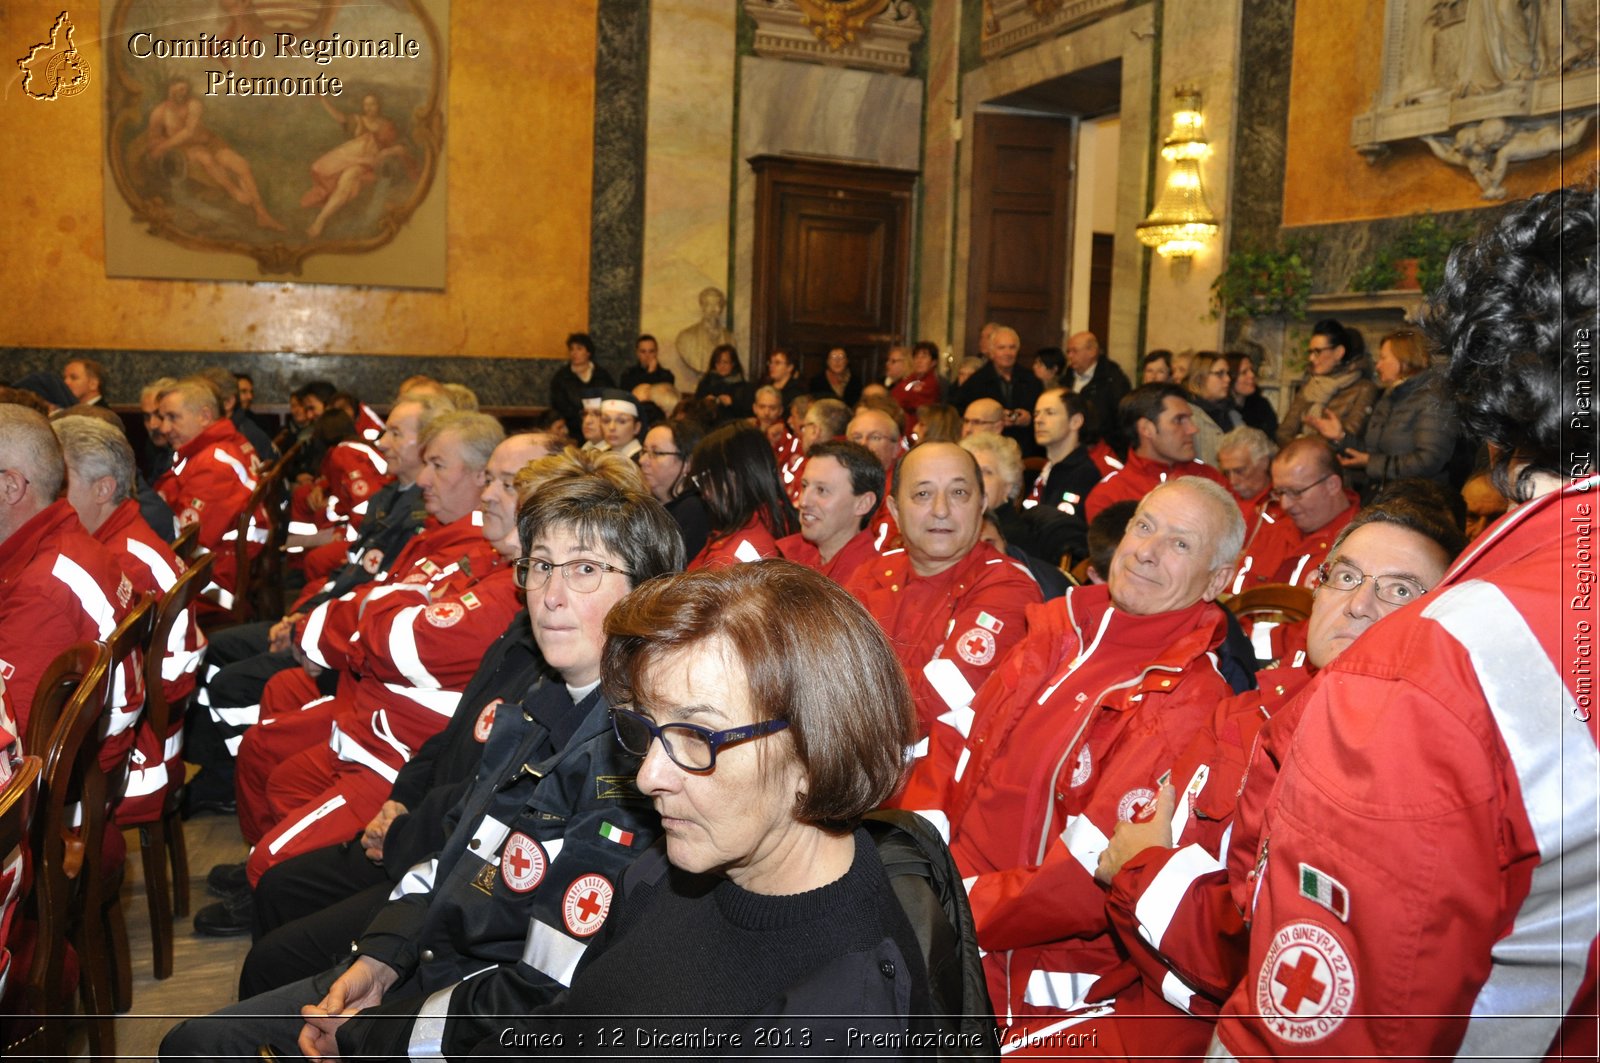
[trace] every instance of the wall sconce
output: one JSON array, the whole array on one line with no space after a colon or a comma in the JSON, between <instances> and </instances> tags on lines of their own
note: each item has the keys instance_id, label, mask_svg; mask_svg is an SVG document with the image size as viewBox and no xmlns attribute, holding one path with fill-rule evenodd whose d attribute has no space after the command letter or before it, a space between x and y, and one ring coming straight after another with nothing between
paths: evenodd
<instances>
[{"instance_id":1,"label":"wall sconce","mask_svg":"<svg viewBox=\"0 0 1600 1063\"><path fill-rule=\"evenodd\" d=\"M1198 88L1180 87L1175 90L1177 106L1172 118L1172 131L1164 141L1161 156L1172 164L1163 190L1151 214L1136 226L1138 239L1165 258L1179 259L1191 257L1216 237L1219 228L1216 217L1207 203L1198 164L1211 153L1205 136Z\"/></svg>"}]
</instances>

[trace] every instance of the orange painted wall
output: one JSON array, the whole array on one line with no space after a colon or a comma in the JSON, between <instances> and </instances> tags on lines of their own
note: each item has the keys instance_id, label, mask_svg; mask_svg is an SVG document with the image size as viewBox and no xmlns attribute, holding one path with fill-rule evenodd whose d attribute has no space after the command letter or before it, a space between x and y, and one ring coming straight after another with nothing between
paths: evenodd
<instances>
[{"instance_id":1,"label":"orange painted wall","mask_svg":"<svg viewBox=\"0 0 1600 1063\"><path fill-rule=\"evenodd\" d=\"M443 293L286 283L227 283L110 279L105 275L102 223L103 85L54 103L31 100L21 93L14 60L46 36L64 0L5 0L0 9L0 141L6 162L0 182L0 345L323 353L561 356L563 335L586 322L588 307L596 8L594 0L528 3L493 0L453 0L450 21L447 287ZM100 6L79 0L68 8L77 27L75 42L97 77L106 69L98 41Z\"/></svg>"},{"instance_id":2,"label":"orange painted wall","mask_svg":"<svg viewBox=\"0 0 1600 1063\"><path fill-rule=\"evenodd\" d=\"M1298 0L1296 5L1285 177L1283 224L1290 226L1407 215L1426 210L1441 212L1491 206L1467 170L1440 162L1421 142L1397 148L1371 166L1349 145L1353 117L1369 108L1381 78L1383 5L1342 0ZM1509 201L1581 179L1596 164L1598 136L1594 127L1567 160L1565 176L1557 157L1513 165L1505 181Z\"/></svg>"}]
</instances>

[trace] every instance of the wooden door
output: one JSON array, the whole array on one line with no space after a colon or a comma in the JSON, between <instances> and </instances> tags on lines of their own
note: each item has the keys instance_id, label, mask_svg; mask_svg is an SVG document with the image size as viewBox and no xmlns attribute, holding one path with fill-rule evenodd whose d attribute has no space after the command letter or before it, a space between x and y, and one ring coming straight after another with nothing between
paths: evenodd
<instances>
[{"instance_id":1,"label":"wooden door","mask_svg":"<svg viewBox=\"0 0 1600 1063\"><path fill-rule=\"evenodd\" d=\"M767 353L780 347L793 353L805 380L822 369L829 349L842 346L850 355L853 372L862 380L880 379L888 347L904 342L909 323L912 208L915 172L764 155L749 161L757 176L750 350L744 362L754 378L762 375Z\"/></svg>"},{"instance_id":2,"label":"wooden door","mask_svg":"<svg viewBox=\"0 0 1600 1063\"><path fill-rule=\"evenodd\" d=\"M1040 346L1062 346L1068 272L1074 121L1063 118L978 113L975 120L968 295L964 354L978 352L978 335L985 322L994 321L1017 330L1025 363Z\"/></svg>"}]
</instances>

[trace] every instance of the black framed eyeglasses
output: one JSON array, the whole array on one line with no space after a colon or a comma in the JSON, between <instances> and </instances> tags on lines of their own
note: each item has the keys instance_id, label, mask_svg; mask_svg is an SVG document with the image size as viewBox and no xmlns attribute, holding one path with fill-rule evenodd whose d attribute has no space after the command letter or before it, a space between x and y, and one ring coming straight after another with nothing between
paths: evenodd
<instances>
[{"instance_id":1,"label":"black framed eyeglasses","mask_svg":"<svg viewBox=\"0 0 1600 1063\"><path fill-rule=\"evenodd\" d=\"M681 453L675 450L666 450L651 448L647 448L642 449L641 454L657 460L672 457L681 457Z\"/></svg>"},{"instance_id":2,"label":"black framed eyeglasses","mask_svg":"<svg viewBox=\"0 0 1600 1063\"><path fill-rule=\"evenodd\" d=\"M647 756L652 741L659 738L667 755L678 767L690 772L709 772L714 769L717 752L722 748L776 733L788 727L788 721L772 720L719 731L688 723L671 723L658 725L648 717L629 709L612 708L612 720L615 733L624 750L639 757Z\"/></svg>"},{"instance_id":3,"label":"black framed eyeglasses","mask_svg":"<svg viewBox=\"0 0 1600 1063\"><path fill-rule=\"evenodd\" d=\"M1392 605L1401 606L1412 603L1427 593L1427 589L1411 577L1367 575L1354 565L1342 560L1320 564L1316 572L1319 580L1318 587L1346 593L1353 592L1369 580L1373 583L1375 595L1379 600Z\"/></svg>"},{"instance_id":4,"label":"black framed eyeglasses","mask_svg":"<svg viewBox=\"0 0 1600 1063\"><path fill-rule=\"evenodd\" d=\"M619 567L595 560L579 558L559 564L538 557L523 557L513 560L513 575L515 583L524 590L540 591L548 584L553 573L559 569L567 586L576 593L589 593L598 589L605 574L614 572L630 578L632 574Z\"/></svg>"}]
</instances>

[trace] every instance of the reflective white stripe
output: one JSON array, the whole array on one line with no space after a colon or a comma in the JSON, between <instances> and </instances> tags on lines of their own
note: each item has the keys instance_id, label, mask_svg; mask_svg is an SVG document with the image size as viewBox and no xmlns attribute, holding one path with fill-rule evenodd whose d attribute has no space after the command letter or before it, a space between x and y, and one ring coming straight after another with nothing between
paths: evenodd
<instances>
[{"instance_id":1,"label":"reflective white stripe","mask_svg":"<svg viewBox=\"0 0 1600 1063\"><path fill-rule=\"evenodd\" d=\"M398 771L383 761L363 746L358 740L347 734L335 722L331 729L329 746L337 758L348 763L358 764L368 768L392 784L397 777Z\"/></svg>"},{"instance_id":2,"label":"reflective white stripe","mask_svg":"<svg viewBox=\"0 0 1600 1063\"><path fill-rule=\"evenodd\" d=\"M67 587L96 628L99 640L108 641L117 627L115 610L102 589L82 567L66 555L58 555L52 567L52 575ZM140 654L136 649L131 663L113 670L107 735L120 734L135 723L143 707L142 697L137 698L138 704L129 704L135 699L137 688L130 692L127 669L140 667Z\"/></svg>"},{"instance_id":3,"label":"reflective white stripe","mask_svg":"<svg viewBox=\"0 0 1600 1063\"><path fill-rule=\"evenodd\" d=\"M1112 1013L1114 1009L1109 1005L1101 1005L1083 1012L1079 1014L1017 1037L1002 1032L1001 1039L1000 1054L1004 1056L1020 1050L1033 1047L1049 1040L1052 1045L1061 1044L1060 1039L1056 1035L1080 1023Z\"/></svg>"},{"instance_id":4,"label":"reflective white stripe","mask_svg":"<svg viewBox=\"0 0 1600 1063\"><path fill-rule=\"evenodd\" d=\"M1259 621L1252 626L1250 634L1250 641L1254 652L1258 660L1267 661L1273 659L1272 632L1279 624L1274 621Z\"/></svg>"},{"instance_id":5,"label":"reflective white stripe","mask_svg":"<svg viewBox=\"0 0 1600 1063\"><path fill-rule=\"evenodd\" d=\"M163 592L169 591L177 580L179 575L159 552L149 545L136 538L128 537L124 543L124 549L149 568Z\"/></svg>"},{"instance_id":6,"label":"reflective white stripe","mask_svg":"<svg viewBox=\"0 0 1600 1063\"><path fill-rule=\"evenodd\" d=\"M907 760L913 760L920 759L926 756L929 752L930 742L929 738L924 737L907 749Z\"/></svg>"},{"instance_id":7,"label":"reflective white stripe","mask_svg":"<svg viewBox=\"0 0 1600 1063\"><path fill-rule=\"evenodd\" d=\"M213 580L204 589L202 594L209 597L215 604L224 609L231 609L234 603L234 597L232 593L223 588Z\"/></svg>"},{"instance_id":8,"label":"reflective white stripe","mask_svg":"<svg viewBox=\"0 0 1600 1063\"><path fill-rule=\"evenodd\" d=\"M434 887L437 875L438 861L436 857L424 862L419 862L408 869L400 881L390 893L388 900L396 900L407 895L431 891Z\"/></svg>"},{"instance_id":9,"label":"reflective white stripe","mask_svg":"<svg viewBox=\"0 0 1600 1063\"><path fill-rule=\"evenodd\" d=\"M957 666L951 659L939 657L929 661L923 668L923 674L949 708L947 712L940 715L936 720L955 728L964 740L968 738L975 714L970 705L975 696L975 692Z\"/></svg>"},{"instance_id":10,"label":"reflective white stripe","mask_svg":"<svg viewBox=\"0 0 1600 1063\"><path fill-rule=\"evenodd\" d=\"M1066 1011L1073 1011L1083 1007L1090 990L1100 976L1081 972L1061 972L1034 970L1029 976L1023 1002L1035 1006L1053 1007Z\"/></svg>"},{"instance_id":11,"label":"reflective white stripe","mask_svg":"<svg viewBox=\"0 0 1600 1063\"><path fill-rule=\"evenodd\" d=\"M1523 806L1539 846L1540 858L1510 932L1492 945L1490 975L1477 994L1459 1057L1512 1057L1543 1054L1557 1034L1583 980L1588 953L1600 929L1600 910L1594 875L1600 837L1600 755L1586 725L1572 716L1577 704L1526 621L1498 586L1471 580L1447 591L1425 607L1422 616L1435 621L1465 649L1514 768Z\"/></svg>"},{"instance_id":12,"label":"reflective white stripe","mask_svg":"<svg viewBox=\"0 0 1600 1063\"><path fill-rule=\"evenodd\" d=\"M1187 1013L1192 1013L1191 1006L1193 991L1184 981L1168 969L1162 978L1161 991L1164 998L1171 1004Z\"/></svg>"},{"instance_id":13,"label":"reflective white stripe","mask_svg":"<svg viewBox=\"0 0 1600 1063\"><path fill-rule=\"evenodd\" d=\"M915 809L915 814L923 818L938 831L941 837L948 846L950 830L950 822L946 813L938 809Z\"/></svg>"},{"instance_id":14,"label":"reflective white stripe","mask_svg":"<svg viewBox=\"0 0 1600 1063\"><path fill-rule=\"evenodd\" d=\"M388 470L387 462L377 449L367 444L354 441L348 441L342 445L361 451L367 458L379 475L386 475Z\"/></svg>"},{"instance_id":15,"label":"reflective white stripe","mask_svg":"<svg viewBox=\"0 0 1600 1063\"><path fill-rule=\"evenodd\" d=\"M226 464L231 468L242 485L249 491L253 491L257 485L257 482L248 469L221 447L214 447L213 456L218 460Z\"/></svg>"},{"instance_id":16,"label":"reflective white stripe","mask_svg":"<svg viewBox=\"0 0 1600 1063\"><path fill-rule=\"evenodd\" d=\"M524 963L565 986L570 986L576 967L586 951L587 945L536 918L531 918L522 959Z\"/></svg>"},{"instance_id":17,"label":"reflective white stripe","mask_svg":"<svg viewBox=\"0 0 1600 1063\"><path fill-rule=\"evenodd\" d=\"M1099 856L1109 844L1109 840L1087 815L1077 815L1068 818L1065 828L1059 836L1068 851L1092 877L1097 868Z\"/></svg>"},{"instance_id":18,"label":"reflective white stripe","mask_svg":"<svg viewBox=\"0 0 1600 1063\"><path fill-rule=\"evenodd\" d=\"M486 814L478 823L468 847L468 853L485 862L497 862L501 845L510 830L508 825Z\"/></svg>"},{"instance_id":19,"label":"reflective white stripe","mask_svg":"<svg viewBox=\"0 0 1600 1063\"><path fill-rule=\"evenodd\" d=\"M291 520L287 526L287 533L293 535L310 535L315 534L318 530L317 526L314 522L298 521Z\"/></svg>"},{"instance_id":20,"label":"reflective white stripe","mask_svg":"<svg viewBox=\"0 0 1600 1063\"><path fill-rule=\"evenodd\" d=\"M168 777L167 764L180 756L183 746L183 737L181 731L164 740L162 760L151 766L130 766L127 782L124 791L125 798L142 796L160 791L166 786ZM138 761L138 751L134 749L132 760Z\"/></svg>"},{"instance_id":21,"label":"reflective white stripe","mask_svg":"<svg viewBox=\"0 0 1600 1063\"><path fill-rule=\"evenodd\" d=\"M1230 594L1236 595L1242 592L1246 576L1254 565L1254 555L1246 554L1243 559L1230 590Z\"/></svg>"},{"instance_id":22,"label":"reflective white stripe","mask_svg":"<svg viewBox=\"0 0 1600 1063\"><path fill-rule=\"evenodd\" d=\"M1214 1033L1205 1057L1206 1063L1238 1063L1237 1058L1223 1046L1218 1035Z\"/></svg>"},{"instance_id":23,"label":"reflective white stripe","mask_svg":"<svg viewBox=\"0 0 1600 1063\"><path fill-rule=\"evenodd\" d=\"M424 612L428 607L425 603L405 608L395 615L390 627L389 652L395 667L415 686L430 689L438 689L443 685L429 671L421 660L416 641L416 624L424 622Z\"/></svg>"},{"instance_id":24,"label":"reflective white stripe","mask_svg":"<svg viewBox=\"0 0 1600 1063\"><path fill-rule=\"evenodd\" d=\"M301 649L306 658L324 668L329 668L328 663L319 646L328 615L328 608L331 603L326 602L313 609L306 620L301 639Z\"/></svg>"},{"instance_id":25,"label":"reflective white stripe","mask_svg":"<svg viewBox=\"0 0 1600 1063\"><path fill-rule=\"evenodd\" d=\"M1139 923L1139 933L1145 940L1158 949L1191 883L1204 874L1223 869L1200 845L1190 845L1182 848L1167 862L1152 880L1136 904L1135 913Z\"/></svg>"},{"instance_id":26,"label":"reflective white stripe","mask_svg":"<svg viewBox=\"0 0 1600 1063\"><path fill-rule=\"evenodd\" d=\"M439 715L447 717L453 716L461 695L459 691L445 690L429 690L395 684L385 683L385 688L395 694L406 698Z\"/></svg>"},{"instance_id":27,"label":"reflective white stripe","mask_svg":"<svg viewBox=\"0 0 1600 1063\"><path fill-rule=\"evenodd\" d=\"M365 516L369 509L369 500L364 500L351 507L352 514L359 516Z\"/></svg>"},{"instance_id":28,"label":"reflective white stripe","mask_svg":"<svg viewBox=\"0 0 1600 1063\"><path fill-rule=\"evenodd\" d=\"M749 563L761 560L761 555L758 549L747 540L742 540L733 552L735 558L740 562Z\"/></svg>"},{"instance_id":29,"label":"reflective white stripe","mask_svg":"<svg viewBox=\"0 0 1600 1063\"><path fill-rule=\"evenodd\" d=\"M1291 575L1286 582L1293 585L1298 585L1305 569L1311 558L1311 554L1306 554L1301 556L1294 569Z\"/></svg>"},{"instance_id":30,"label":"reflective white stripe","mask_svg":"<svg viewBox=\"0 0 1600 1063\"><path fill-rule=\"evenodd\" d=\"M442 1055L442 1038L449 1015L449 1003L458 982L435 991L428 997L418 1011L407 1046L407 1057L414 1060L438 1060L446 1058Z\"/></svg>"},{"instance_id":31,"label":"reflective white stripe","mask_svg":"<svg viewBox=\"0 0 1600 1063\"><path fill-rule=\"evenodd\" d=\"M209 709L211 717L220 724L237 727L249 727L259 722L260 716L260 704L237 707L214 706Z\"/></svg>"},{"instance_id":32,"label":"reflective white stripe","mask_svg":"<svg viewBox=\"0 0 1600 1063\"><path fill-rule=\"evenodd\" d=\"M963 747L953 774L954 781L959 782L963 779L965 771L969 763L971 755L971 751L970 747Z\"/></svg>"},{"instance_id":33,"label":"reflective white stripe","mask_svg":"<svg viewBox=\"0 0 1600 1063\"><path fill-rule=\"evenodd\" d=\"M269 853L275 855L299 834L318 821L345 805L347 799L342 795L336 795L297 821L286 831L278 835L268 847Z\"/></svg>"}]
</instances>

